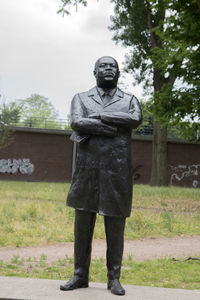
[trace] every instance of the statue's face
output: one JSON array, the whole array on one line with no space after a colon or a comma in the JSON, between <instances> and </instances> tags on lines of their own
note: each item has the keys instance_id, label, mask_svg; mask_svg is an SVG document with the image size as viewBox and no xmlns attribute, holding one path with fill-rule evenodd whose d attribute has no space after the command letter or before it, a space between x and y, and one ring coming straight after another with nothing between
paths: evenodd
<instances>
[{"instance_id":1,"label":"statue's face","mask_svg":"<svg viewBox=\"0 0 200 300\"><path fill-rule=\"evenodd\" d=\"M102 88L115 88L117 85L118 79L120 74L118 66L116 61L111 57L101 57L97 62L95 66L94 75L96 78L97 86L101 87Z\"/></svg>"}]
</instances>

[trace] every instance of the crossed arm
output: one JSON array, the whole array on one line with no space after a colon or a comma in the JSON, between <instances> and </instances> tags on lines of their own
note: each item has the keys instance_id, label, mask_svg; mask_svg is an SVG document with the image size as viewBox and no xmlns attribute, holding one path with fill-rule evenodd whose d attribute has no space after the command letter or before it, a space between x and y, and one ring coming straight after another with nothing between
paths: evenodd
<instances>
[{"instance_id":1,"label":"crossed arm","mask_svg":"<svg viewBox=\"0 0 200 300\"><path fill-rule=\"evenodd\" d=\"M130 102L130 106L128 112L119 112L121 111L113 112L108 112L104 111L100 113L95 113L88 116L84 110L84 107L78 94L72 99L71 112L71 116L72 120L71 125L72 129L76 131L81 134L85 134L102 135L109 136L111 137L116 136L118 127L126 127L130 129L138 127L140 125L142 117L141 116L141 111L139 103L137 99L133 96Z\"/></svg>"}]
</instances>

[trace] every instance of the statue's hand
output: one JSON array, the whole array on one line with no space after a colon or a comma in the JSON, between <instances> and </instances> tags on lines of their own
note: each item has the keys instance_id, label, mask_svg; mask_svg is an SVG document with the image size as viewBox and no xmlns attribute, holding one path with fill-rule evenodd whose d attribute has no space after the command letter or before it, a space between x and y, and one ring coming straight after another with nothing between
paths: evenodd
<instances>
[{"instance_id":1,"label":"statue's hand","mask_svg":"<svg viewBox=\"0 0 200 300\"><path fill-rule=\"evenodd\" d=\"M97 119L101 119L100 114L98 113L92 113L94 114L90 114L89 117L90 118Z\"/></svg>"}]
</instances>

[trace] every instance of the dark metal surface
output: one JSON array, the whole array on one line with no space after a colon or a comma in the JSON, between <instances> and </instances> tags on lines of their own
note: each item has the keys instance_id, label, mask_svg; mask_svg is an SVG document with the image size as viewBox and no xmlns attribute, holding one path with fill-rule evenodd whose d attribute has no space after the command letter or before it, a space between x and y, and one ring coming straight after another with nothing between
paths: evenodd
<instances>
[{"instance_id":1,"label":"dark metal surface","mask_svg":"<svg viewBox=\"0 0 200 300\"><path fill-rule=\"evenodd\" d=\"M78 151L77 155L76 166L67 200L67 205L79 209L98 213L102 215L122 217L126 217L130 215L132 196L132 178L131 155L131 130L138 127L141 123L141 111L139 103L136 97L123 92L118 88L114 89L116 86L116 77L114 74L115 81L110 90L113 96L104 100L101 94L102 92L99 87L103 88L103 83L98 78L97 83L100 85L86 92L75 95L72 101L71 108L71 126L74 131L73 140L78 143ZM104 90L108 88L108 84Z\"/></svg>"},{"instance_id":2,"label":"dark metal surface","mask_svg":"<svg viewBox=\"0 0 200 300\"><path fill-rule=\"evenodd\" d=\"M132 200L131 133L132 129L138 127L141 123L141 110L138 100L133 96L125 93L116 87L119 75L119 70L117 62L112 57L103 57L98 60L95 65L94 74L96 78L97 86L86 92L75 95L72 101L71 108L71 126L74 131L71 138L78 146L77 153L76 164L71 186L68 194L67 205L76 208L75 229L75 258L74 275L70 281L60 287L61 290L70 290L88 286L88 278L91 255L91 246L96 217L96 212L104 216L107 245L107 266L108 288L113 294L120 295L124 295L125 291L119 282L124 243L124 234L125 218L130 215Z\"/></svg>"}]
</instances>

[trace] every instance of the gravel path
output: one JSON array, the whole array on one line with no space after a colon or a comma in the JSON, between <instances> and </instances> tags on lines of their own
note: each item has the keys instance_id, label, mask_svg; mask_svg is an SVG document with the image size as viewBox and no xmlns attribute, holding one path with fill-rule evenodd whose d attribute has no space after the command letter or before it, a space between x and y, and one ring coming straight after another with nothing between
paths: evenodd
<instances>
[{"instance_id":1,"label":"gravel path","mask_svg":"<svg viewBox=\"0 0 200 300\"><path fill-rule=\"evenodd\" d=\"M148 259L163 258L163 257L170 258L183 258L191 256L200 256L200 236L194 236L192 237L186 237L164 238L148 238L136 240L125 240L124 256L132 255L133 259L136 261L143 261ZM74 256L73 255L73 243L66 243L64 244L60 244L44 246L36 247L23 247L19 248L5 247L0 247L0 259L6 261L10 261L14 256L18 256L22 258L35 257L38 261L43 253L47 256L47 262L55 261L59 258L64 258L66 254L70 257ZM104 240L94 240L93 243L92 258L99 257L105 257L106 249L106 244Z\"/></svg>"}]
</instances>

